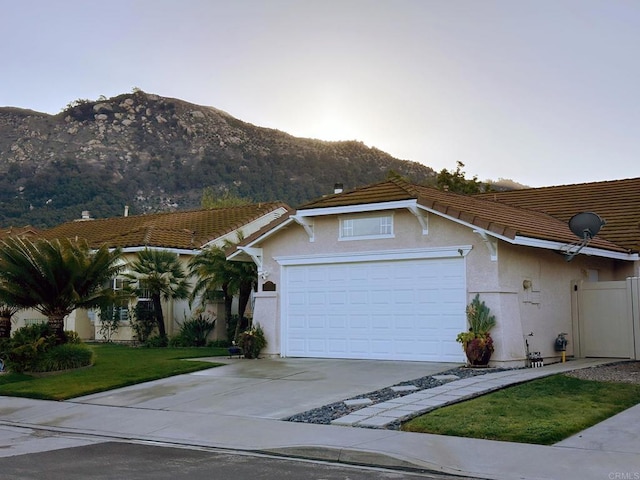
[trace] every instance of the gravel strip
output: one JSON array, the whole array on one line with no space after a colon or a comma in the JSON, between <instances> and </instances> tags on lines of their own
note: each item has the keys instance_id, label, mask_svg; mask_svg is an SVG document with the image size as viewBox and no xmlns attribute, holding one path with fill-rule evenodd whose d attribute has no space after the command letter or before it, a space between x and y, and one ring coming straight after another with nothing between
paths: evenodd
<instances>
[{"instance_id":1,"label":"gravel strip","mask_svg":"<svg viewBox=\"0 0 640 480\"><path fill-rule=\"evenodd\" d=\"M436 376L445 375L457 375L457 379L438 380L431 376L427 376L407 381L379 390L359 395L348 399L294 415L282 420L294 422L322 424L329 424L334 420L340 418L365 407L417 392L423 390L436 387L459 379L472 377L489 373L511 370L507 368L475 368L459 367L436 374ZM372 401L367 405L346 405L345 400L369 399ZM391 388L399 386L413 386L417 388L409 391L396 391Z\"/></svg>"},{"instance_id":2,"label":"gravel strip","mask_svg":"<svg viewBox=\"0 0 640 480\"><path fill-rule=\"evenodd\" d=\"M605 382L615 382L636 384L640 384L640 361L622 361L616 363L593 367L575 370L567 373L567 375L573 377L581 379Z\"/></svg>"},{"instance_id":3,"label":"gravel strip","mask_svg":"<svg viewBox=\"0 0 640 480\"><path fill-rule=\"evenodd\" d=\"M395 391L390 387L356 396L346 400L370 399L371 403L367 405L360 404L348 405L343 401L334 403L318 408L297 414L284 419L286 421L319 424L329 424L334 420L340 418L365 407L407 395L418 391L436 387L456 380L437 380L430 375L412 380L403 382L392 386L415 386L418 390L406 391ZM574 377L587 380L640 384L640 361L622 361L616 363L570 371L564 374ZM435 375L456 375L459 379L503 371L512 370L507 368L476 368L458 367ZM394 425L388 427L393 429Z\"/></svg>"}]
</instances>

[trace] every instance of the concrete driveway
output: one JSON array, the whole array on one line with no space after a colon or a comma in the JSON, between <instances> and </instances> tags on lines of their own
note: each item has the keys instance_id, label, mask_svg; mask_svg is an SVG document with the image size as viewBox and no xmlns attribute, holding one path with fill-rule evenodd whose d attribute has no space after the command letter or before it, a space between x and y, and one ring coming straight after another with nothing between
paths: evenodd
<instances>
[{"instance_id":1,"label":"concrete driveway","mask_svg":"<svg viewBox=\"0 0 640 480\"><path fill-rule=\"evenodd\" d=\"M211 362L225 362L223 366L74 399L70 401L74 403L193 413L212 413L222 415L271 419L281 419L291 415L416 378L439 373L460 365L449 363L287 358L250 360L242 359L208 358Z\"/></svg>"}]
</instances>

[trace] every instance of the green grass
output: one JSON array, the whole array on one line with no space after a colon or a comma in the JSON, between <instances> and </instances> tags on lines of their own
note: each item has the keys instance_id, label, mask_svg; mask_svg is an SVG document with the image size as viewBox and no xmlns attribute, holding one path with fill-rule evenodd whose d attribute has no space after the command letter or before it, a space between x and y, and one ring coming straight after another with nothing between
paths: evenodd
<instances>
[{"instance_id":1,"label":"green grass","mask_svg":"<svg viewBox=\"0 0 640 480\"><path fill-rule=\"evenodd\" d=\"M402 431L407 431L535 444L550 445L604 420L640 402L640 385L589 381L561 375L555 375L508 388L464 402L439 409L409 421L402 426Z\"/></svg>"},{"instance_id":2,"label":"green grass","mask_svg":"<svg viewBox=\"0 0 640 480\"><path fill-rule=\"evenodd\" d=\"M135 348L123 345L107 344L96 344L91 346L95 353L95 364L91 367L40 377L11 373L0 375L0 395L28 397L41 399L62 400L143 382L213 367L219 364L200 361L186 361L182 359L228 355L227 349L221 348Z\"/></svg>"}]
</instances>

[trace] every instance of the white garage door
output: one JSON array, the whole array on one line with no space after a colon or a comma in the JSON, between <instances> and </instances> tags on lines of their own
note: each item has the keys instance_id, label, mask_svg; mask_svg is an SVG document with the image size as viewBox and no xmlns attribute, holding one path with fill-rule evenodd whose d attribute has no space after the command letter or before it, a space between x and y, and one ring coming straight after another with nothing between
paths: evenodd
<instances>
[{"instance_id":1,"label":"white garage door","mask_svg":"<svg viewBox=\"0 0 640 480\"><path fill-rule=\"evenodd\" d=\"M466 329L465 305L466 297L464 260L460 258L445 258L310 265L294 265L284 267L283 328L283 355L296 357L379 359L422 361L464 361L464 354L455 339L458 333Z\"/></svg>"}]
</instances>

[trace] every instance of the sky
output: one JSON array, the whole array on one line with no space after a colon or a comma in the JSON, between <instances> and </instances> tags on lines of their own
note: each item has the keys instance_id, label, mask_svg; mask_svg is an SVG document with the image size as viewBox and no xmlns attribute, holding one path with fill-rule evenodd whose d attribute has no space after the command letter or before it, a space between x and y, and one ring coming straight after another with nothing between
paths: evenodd
<instances>
[{"instance_id":1,"label":"sky","mask_svg":"<svg viewBox=\"0 0 640 480\"><path fill-rule=\"evenodd\" d=\"M420 162L438 171L455 169L460 160L467 175L483 180L510 179L534 187L640 177L640 0L85 0L0 0L0 104L56 114L73 100L115 96L136 89L220 109L242 120L302 137L330 140L357 140L402 159Z\"/></svg>"}]
</instances>

